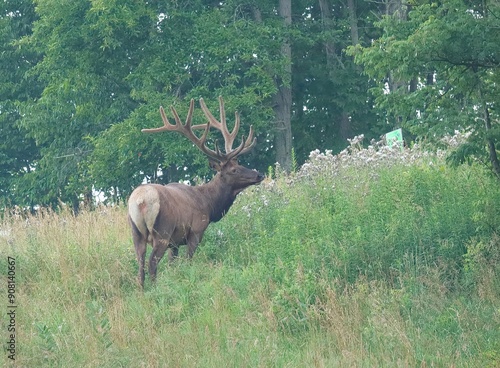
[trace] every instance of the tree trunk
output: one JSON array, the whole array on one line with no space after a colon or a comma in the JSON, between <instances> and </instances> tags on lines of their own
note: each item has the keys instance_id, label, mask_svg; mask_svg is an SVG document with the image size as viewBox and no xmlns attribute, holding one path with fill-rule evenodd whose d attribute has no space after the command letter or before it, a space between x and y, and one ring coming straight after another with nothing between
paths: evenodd
<instances>
[{"instance_id":1,"label":"tree trunk","mask_svg":"<svg viewBox=\"0 0 500 368\"><path fill-rule=\"evenodd\" d=\"M356 7L355 0L347 0L349 15L349 20L351 31L351 35L352 45L354 46L358 44L359 44L359 32L358 28L357 21Z\"/></svg>"},{"instance_id":2,"label":"tree trunk","mask_svg":"<svg viewBox=\"0 0 500 368\"><path fill-rule=\"evenodd\" d=\"M479 89L478 88L479 96L480 100L483 107L484 118L486 135L486 142L488 149L489 157L493 172L500 180L500 162L497 154L496 147L496 143L494 139L489 134L492 128L491 118L490 115L488 105L485 98L483 96L481 81L478 81Z\"/></svg>"},{"instance_id":3,"label":"tree trunk","mask_svg":"<svg viewBox=\"0 0 500 368\"><path fill-rule=\"evenodd\" d=\"M356 4L355 0L348 0L347 2L349 15L349 19L351 35L351 41L353 46L359 45L359 32L357 14L356 8ZM340 131L342 140L346 140L353 136L353 131L351 121L351 117L352 111L343 111L341 119L341 129ZM359 65L356 65L356 69L361 75L362 71Z\"/></svg>"},{"instance_id":4,"label":"tree trunk","mask_svg":"<svg viewBox=\"0 0 500 368\"><path fill-rule=\"evenodd\" d=\"M482 87L480 83L478 83L479 87L479 95L482 103L484 107L484 116L486 133L486 141L488 148L490 162L492 166L493 171L499 180L500 178L500 162L497 154L496 145L495 139L489 135L492 127L491 119L488 106L483 96ZM483 12L485 18L489 16L487 7L486 0L483 0L482 5Z\"/></svg>"},{"instance_id":5,"label":"tree trunk","mask_svg":"<svg viewBox=\"0 0 500 368\"><path fill-rule=\"evenodd\" d=\"M385 15L391 17L395 18L402 22L407 22L408 5L402 0L385 0ZM394 78L392 71L389 71L388 76L388 80L389 90L392 92L404 93L404 94L408 93L409 89L410 82ZM401 122L404 118L400 117Z\"/></svg>"},{"instance_id":6,"label":"tree trunk","mask_svg":"<svg viewBox=\"0 0 500 368\"><path fill-rule=\"evenodd\" d=\"M333 38L330 37L324 41L327 66L329 70L329 76L331 81L335 83L335 71L338 69L344 68L342 61L337 57L335 44ZM350 116L352 113L344 109L340 112L340 118L338 122L338 133L341 139L345 141L353 135ZM332 15L331 14L331 5L329 0L319 0L323 30L327 32L332 30L334 28ZM358 30L355 4L354 0L348 0L349 19L351 30L351 34L352 44L355 45L359 43L359 34Z\"/></svg>"},{"instance_id":7,"label":"tree trunk","mask_svg":"<svg viewBox=\"0 0 500 368\"><path fill-rule=\"evenodd\" d=\"M487 140L486 138L489 152L490 161L492 165L493 171L497 177L498 178L500 179L500 162L497 155L495 142L493 138L488 137ZM485 113L485 121L486 131L489 132L492 128L491 124L491 120L488 107L486 106L484 107Z\"/></svg>"},{"instance_id":8,"label":"tree trunk","mask_svg":"<svg viewBox=\"0 0 500 368\"><path fill-rule=\"evenodd\" d=\"M292 141L291 118L292 95L291 86L291 46L289 41L285 40L281 47L282 56L286 59L286 68L284 78L278 78L276 81L278 90L274 100L275 104L276 124L275 140L276 152L276 160L285 171L289 172L292 167ZM291 0L279 0L279 14L284 20L285 27L290 27L292 22L291 11Z\"/></svg>"},{"instance_id":9,"label":"tree trunk","mask_svg":"<svg viewBox=\"0 0 500 368\"><path fill-rule=\"evenodd\" d=\"M347 141L348 138L352 138L353 137L353 133L352 129L351 122L350 114L346 111L345 110L341 112L340 123L340 127L339 132L340 136L343 141Z\"/></svg>"},{"instance_id":10,"label":"tree trunk","mask_svg":"<svg viewBox=\"0 0 500 368\"><path fill-rule=\"evenodd\" d=\"M319 0L319 4L321 13L322 24L323 30L328 31L333 29L333 21L331 15L329 0ZM334 65L335 51L335 45L332 38L329 38L324 41L327 66L330 71L331 71Z\"/></svg>"}]
</instances>

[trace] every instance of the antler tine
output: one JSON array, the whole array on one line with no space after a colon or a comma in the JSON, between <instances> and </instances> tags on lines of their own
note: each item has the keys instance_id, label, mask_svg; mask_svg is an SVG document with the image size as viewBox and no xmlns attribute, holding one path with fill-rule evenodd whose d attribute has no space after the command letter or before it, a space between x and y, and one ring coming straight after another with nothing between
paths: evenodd
<instances>
[{"instance_id":1,"label":"antler tine","mask_svg":"<svg viewBox=\"0 0 500 368\"><path fill-rule=\"evenodd\" d=\"M251 150L255 145L257 141L256 138L253 137L254 132L253 127L253 125L250 126L249 134L245 142L243 151L239 154L243 154Z\"/></svg>"},{"instance_id":2,"label":"antler tine","mask_svg":"<svg viewBox=\"0 0 500 368\"><path fill-rule=\"evenodd\" d=\"M174 130L175 126L169 122L164 110L162 106L160 106L160 112L164 126L157 128L146 128L141 130L141 132L146 133L156 133L169 130Z\"/></svg>"},{"instance_id":3,"label":"antler tine","mask_svg":"<svg viewBox=\"0 0 500 368\"><path fill-rule=\"evenodd\" d=\"M228 154L226 156L228 161L232 159L248 152L255 146L256 142L256 138L253 137L253 126L251 126L250 129L249 135L246 139L242 135L242 140L239 146Z\"/></svg>"},{"instance_id":4,"label":"antler tine","mask_svg":"<svg viewBox=\"0 0 500 368\"><path fill-rule=\"evenodd\" d=\"M182 123L179 116L177 112L173 106L170 106L171 111L174 116L175 122L176 122L175 127L176 125L179 129L182 128L182 130L189 130L191 127L191 123L194 107L194 100L192 99L191 98L190 105L186 119L185 124L182 124Z\"/></svg>"},{"instance_id":5,"label":"antler tine","mask_svg":"<svg viewBox=\"0 0 500 368\"><path fill-rule=\"evenodd\" d=\"M183 132L185 127L190 128L194 107L194 100L192 99L190 103L188 114L186 119L186 123L183 125L177 112L173 106L170 106L173 116L174 114L175 124L171 124L168 119L164 110L163 106L160 106L160 112L164 126L157 128L152 128L142 129L141 131L145 133L156 133L166 131L178 131Z\"/></svg>"},{"instance_id":6,"label":"antler tine","mask_svg":"<svg viewBox=\"0 0 500 368\"><path fill-rule=\"evenodd\" d=\"M219 96L219 103L221 119L221 123L225 139L227 135L228 139L225 146L226 153L230 153L232 149L232 146L237 135L239 130L240 124L240 120L239 113L235 110L235 124L231 133L227 127L227 123L226 119L224 101L222 97L223 96Z\"/></svg>"},{"instance_id":7,"label":"antler tine","mask_svg":"<svg viewBox=\"0 0 500 368\"><path fill-rule=\"evenodd\" d=\"M200 98L200 105L205 115L211 124L212 126L221 131L223 130L222 128L222 124L215 118L209 110L204 101L203 98Z\"/></svg>"},{"instance_id":8,"label":"antler tine","mask_svg":"<svg viewBox=\"0 0 500 368\"><path fill-rule=\"evenodd\" d=\"M220 121L215 118L209 110L202 98L200 100L200 104L205 115L210 122L216 129L220 130L224 137L226 154L228 154L233 150L232 146L239 129L239 116L236 111L235 125L232 132L228 131L225 112L224 101L220 95L219 99Z\"/></svg>"},{"instance_id":9,"label":"antler tine","mask_svg":"<svg viewBox=\"0 0 500 368\"><path fill-rule=\"evenodd\" d=\"M232 150L232 146L237 135L239 130L240 124L240 119L239 115L237 111L235 111L235 124L233 129L231 133L227 127L227 123L226 119L224 101L222 97L223 96L219 96L219 105L221 120L221 126L224 138L225 138L225 145L226 153L229 154Z\"/></svg>"}]
</instances>

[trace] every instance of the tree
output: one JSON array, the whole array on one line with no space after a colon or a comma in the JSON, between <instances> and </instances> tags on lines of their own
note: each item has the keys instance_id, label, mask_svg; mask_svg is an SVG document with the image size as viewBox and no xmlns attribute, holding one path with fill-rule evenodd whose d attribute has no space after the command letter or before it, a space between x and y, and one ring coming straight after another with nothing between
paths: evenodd
<instances>
[{"instance_id":1,"label":"tree","mask_svg":"<svg viewBox=\"0 0 500 368\"><path fill-rule=\"evenodd\" d=\"M118 0L104 3L84 1L64 2L49 0L41 0L37 2L38 19L34 24L33 33L25 37L20 44L44 56L27 74L45 84L39 99L24 102L21 106L23 117L21 122L22 126L41 149L42 156L35 169L24 177L27 183L35 184L31 189L39 204L55 206L59 200L71 202L76 211L84 196L91 196L92 182L86 171L85 163L92 149L86 136L95 136L115 122L124 119L137 104L130 98L130 87L125 79L137 61L141 43L147 35L147 25L151 19L141 2Z\"/></svg>"},{"instance_id":2,"label":"tree","mask_svg":"<svg viewBox=\"0 0 500 368\"><path fill-rule=\"evenodd\" d=\"M439 2L423 1L415 2L408 14L408 21L402 22L395 16L385 17L378 25L384 29L383 36L368 47L359 47L354 50L356 61L364 66L366 72L380 83L375 91L376 104L388 123L396 121L418 136L433 140L456 130L465 130L471 132L468 142L460 147L449 159L457 163L472 159L479 160L489 165L500 179L500 167L497 155L497 148L500 137L498 102L500 98L497 86L500 76L500 29L499 25L500 5L497 1L474 2L463 0L444 0ZM387 70L398 80L408 82L390 91L385 88L388 78Z\"/></svg>"},{"instance_id":3,"label":"tree","mask_svg":"<svg viewBox=\"0 0 500 368\"><path fill-rule=\"evenodd\" d=\"M32 1L5 1L0 4L0 36L3 41L0 46L0 92L0 150L0 206L26 205L30 206L34 204L28 190L19 183L25 174L29 173L33 170L40 155L33 139L26 137L26 133L19 123L21 119L19 104L39 96L41 89L41 85L36 79L26 75L27 70L39 60L39 54L30 49L21 47L16 41L20 38L31 34L31 25L37 19Z\"/></svg>"}]
</instances>

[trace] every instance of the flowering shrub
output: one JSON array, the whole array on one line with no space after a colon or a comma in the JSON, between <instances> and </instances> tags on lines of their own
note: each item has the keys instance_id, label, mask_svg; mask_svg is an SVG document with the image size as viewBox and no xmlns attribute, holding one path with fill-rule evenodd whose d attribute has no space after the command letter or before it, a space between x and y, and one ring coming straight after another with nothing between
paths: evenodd
<instances>
[{"instance_id":1,"label":"flowering shrub","mask_svg":"<svg viewBox=\"0 0 500 368\"><path fill-rule=\"evenodd\" d=\"M448 135L450 134L445 135L441 140L441 144L442 142L446 147L450 149L454 149L467 142L467 141L471 135L472 135L473 131L461 132L462 131L455 130L453 135Z\"/></svg>"},{"instance_id":2,"label":"flowering shrub","mask_svg":"<svg viewBox=\"0 0 500 368\"><path fill-rule=\"evenodd\" d=\"M298 173L298 177L304 178L314 176L321 174L329 173L336 175L346 170L353 171L367 169L389 168L396 165L401 165L408 166L425 162L431 164L440 156L423 150L417 145L413 145L411 148L394 145L390 147L383 141L371 141L369 146L365 148L361 145L365 137L361 135L349 140L350 146L345 149L336 155L333 155L331 150L327 150L323 153L318 150L312 151L309 156L309 160L301 167Z\"/></svg>"},{"instance_id":3,"label":"flowering shrub","mask_svg":"<svg viewBox=\"0 0 500 368\"><path fill-rule=\"evenodd\" d=\"M455 131L455 135L447 135L442 138L441 142L445 147L434 152L424 149L420 144L414 144L410 147L406 146L403 147L396 145L389 147L384 140L377 141L372 140L366 148L361 145L364 139L364 135L360 135L348 140L350 145L338 154L333 155L331 150L327 150L323 153L317 149L311 152L309 156L309 160L303 164L297 174L297 178L303 178L314 177L318 175L330 174L336 176L347 171L356 171L366 169L374 171L380 168L390 168L395 166L432 165L439 163L444 163L443 159L447 156L451 149L455 149L467 141L472 132L465 132Z\"/></svg>"}]
</instances>

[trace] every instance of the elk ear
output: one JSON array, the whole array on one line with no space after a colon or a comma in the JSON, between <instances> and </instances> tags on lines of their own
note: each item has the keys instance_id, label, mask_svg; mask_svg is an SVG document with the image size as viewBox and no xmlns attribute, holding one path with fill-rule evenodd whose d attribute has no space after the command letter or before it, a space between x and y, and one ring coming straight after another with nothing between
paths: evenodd
<instances>
[{"instance_id":1,"label":"elk ear","mask_svg":"<svg viewBox=\"0 0 500 368\"><path fill-rule=\"evenodd\" d=\"M220 162L213 160L209 160L209 166L214 170L218 172L220 172L222 168L222 166Z\"/></svg>"}]
</instances>

